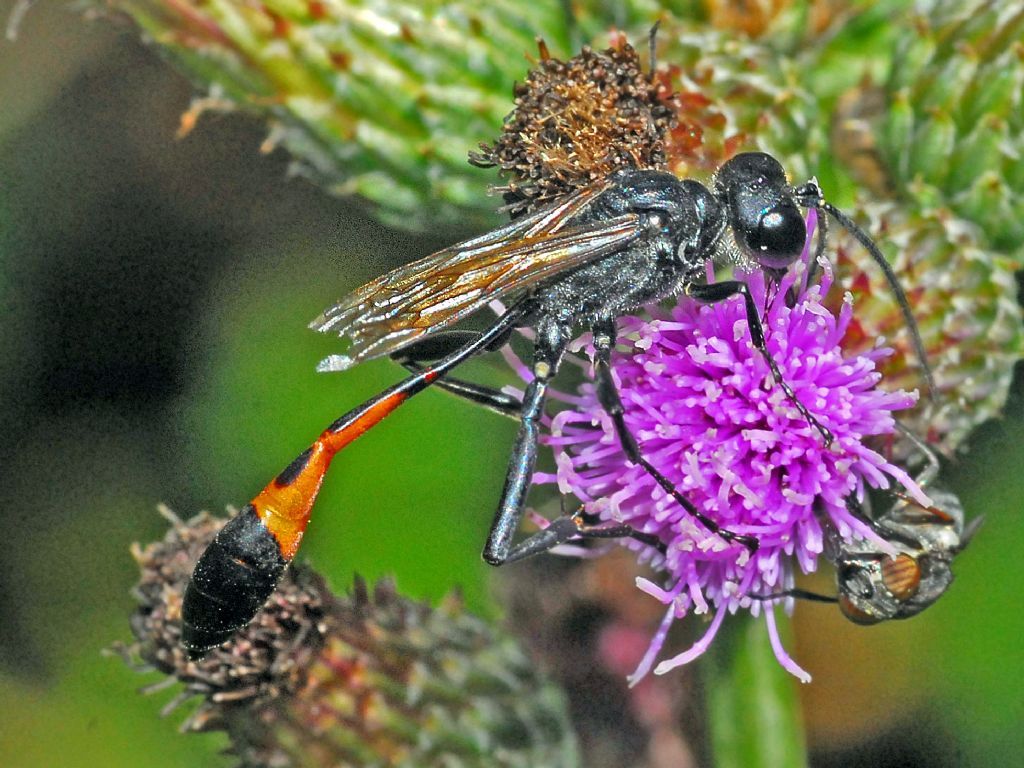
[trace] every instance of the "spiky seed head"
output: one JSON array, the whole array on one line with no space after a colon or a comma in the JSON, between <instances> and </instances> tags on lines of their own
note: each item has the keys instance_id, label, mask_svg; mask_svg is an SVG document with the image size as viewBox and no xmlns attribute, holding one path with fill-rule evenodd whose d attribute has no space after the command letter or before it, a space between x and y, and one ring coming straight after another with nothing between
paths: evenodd
<instances>
[{"instance_id":1,"label":"spiky seed head","mask_svg":"<svg viewBox=\"0 0 1024 768\"><path fill-rule=\"evenodd\" d=\"M515 90L515 108L505 121L499 138L471 156L471 162L482 167L498 167L507 181L497 188L513 213L534 208L594 183L623 168L665 168L664 136L671 125L673 115L661 99L657 88L643 68L637 51L620 36L608 50L595 51L585 46L581 53L565 61L552 57L541 42L539 63Z\"/></svg>"},{"instance_id":2,"label":"spiky seed head","mask_svg":"<svg viewBox=\"0 0 1024 768\"><path fill-rule=\"evenodd\" d=\"M991 246L1014 254L1024 243L1024 11L1018 5L991 0L927 0L913 19L915 34L902 36L886 88L888 105L882 113L878 133L881 151L902 194L926 206L945 206L961 217L977 223Z\"/></svg>"},{"instance_id":3,"label":"spiky seed head","mask_svg":"<svg viewBox=\"0 0 1024 768\"><path fill-rule=\"evenodd\" d=\"M163 541L132 549L142 574L134 593L140 604L130 619L135 642L118 650L129 659L139 660L182 683L184 688L168 709L193 696L202 700L182 727L187 731L226 730L233 750L247 766L391 766L406 768L577 766L576 743L559 692L541 675L516 642L466 612L457 598L450 598L437 608L403 598L387 580L370 589L359 579L351 595L336 596L312 569L293 565L286 572L272 598L251 623L227 643L194 662L180 646L180 611L183 592L196 560L226 521L202 514L184 522L165 511L173 524Z\"/></svg>"}]
</instances>

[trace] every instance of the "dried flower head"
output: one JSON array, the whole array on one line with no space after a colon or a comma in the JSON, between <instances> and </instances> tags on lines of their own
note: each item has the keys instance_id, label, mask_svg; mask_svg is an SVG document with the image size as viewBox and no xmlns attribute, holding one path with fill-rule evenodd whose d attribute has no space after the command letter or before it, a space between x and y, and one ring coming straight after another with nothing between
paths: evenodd
<instances>
[{"instance_id":1,"label":"dried flower head","mask_svg":"<svg viewBox=\"0 0 1024 768\"><path fill-rule=\"evenodd\" d=\"M481 145L481 151L470 155L470 162L481 167L498 167L508 180L495 190L501 192L513 213L534 208L594 183L621 168L665 168L664 136L671 124L671 113L648 74L644 74L637 51L620 36L611 48L599 52L584 46L581 53L565 62L551 57L543 41L540 45L540 62L515 89L515 109L504 122L502 133L492 145Z\"/></svg>"},{"instance_id":2,"label":"dried flower head","mask_svg":"<svg viewBox=\"0 0 1024 768\"><path fill-rule=\"evenodd\" d=\"M289 573L269 603L234 641L218 648L201 660L190 660L180 641L182 597L196 561L226 521L203 513L184 523L163 507L160 512L173 523L164 540L144 547L133 545L132 553L141 570L140 580L132 592L140 604L131 617L131 627L137 641L131 650L145 663L186 683L180 700L196 694L208 697L185 725L184 730L203 730L222 726L218 701L248 702L254 705L292 694L303 685L297 670L309 660L298 661L297 652L307 656L322 644L326 602L331 598L320 579L299 568Z\"/></svg>"},{"instance_id":3,"label":"dried flower head","mask_svg":"<svg viewBox=\"0 0 1024 768\"><path fill-rule=\"evenodd\" d=\"M638 587L668 606L664 621L632 680L640 680L654 664L672 621L689 613L712 614L710 629L696 646L656 666L659 674L698 657L709 645L727 613L743 609L762 614L760 597L792 588L794 566L813 572L823 551L824 526L833 526L842 537L861 536L891 551L847 506L847 496L861 497L869 487L887 488L894 479L917 498L927 500L909 476L866 443L872 437L894 432L894 412L913 406L917 394L879 389L878 363L891 352L880 347L849 355L841 345L853 317L852 298L847 294L837 315L821 305L833 279L827 262L819 285L807 285L807 270L789 272L776 288L758 271L746 276L765 322L769 350L798 398L836 438L828 447L773 381L767 364L751 342L742 299L704 306L684 297L668 312L652 309L652 319L627 318L619 324L623 335L612 365L626 411L626 421L646 458L703 512L730 531L756 536L760 545L756 555L709 532L672 500L642 468L629 463L590 382L573 396L562 396L571 405L551 418L546 442L556 450L556 473L537 473L535 481L553 483L580 499L588 512L659 537L668 553L656 563L665 575L661 584L640 578ZM810 678L783 651L771 609L764 612L774 652L783 666L804 681ZM651 549L630 543L651 558ZM814 211L810 212L808 230L814 230Z\"/></svg>"},{"instance_id":4,"label":"dried flower head","mask_svg":"<svg viewBox=\"0 0 1024 768\"><path fill-rule=\"evenodd\" d=\"M164 712L195 696L202 701L182 727L187 731L226 730L232 742L231 750L248 766L378 766L413 767L569 766L579 764L560 693L539 675L534 664L514 642L463 611L460 601L452 597L436 608L400 597L388 581L377 585L372 592L358 579L351 597L333 595L321 577L308 568L293 565L285 573L269 603L243 631L199 661L191 660L180 644L180 611L183 592L196 560L226 521L202 514L184 523L165 510L173 525L163 541L132 549L142 573L135 593L139 603L130 623L137 642L117 648L128 660L139 660L169 676L151 691L179 681L185 686Z\"/></svg>"}]
</instances>

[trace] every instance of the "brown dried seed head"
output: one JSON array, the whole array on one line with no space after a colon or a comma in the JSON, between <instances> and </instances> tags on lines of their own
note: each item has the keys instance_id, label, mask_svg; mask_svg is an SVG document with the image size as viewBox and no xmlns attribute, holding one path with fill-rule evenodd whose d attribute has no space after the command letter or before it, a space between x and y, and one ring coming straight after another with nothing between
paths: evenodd
<instances>
[{"instance_id":1,"label":"brown dried seed head","mask_svg":"<svg viewBox=\"0 0 1024 768\"><path fill-rule=\"evenodd\" d=\"M470 162L481 167L499 167L507 182L495 190L503 193L512 213L528 210L587 186L621 168L665 168L664 138L672 123L672 112L662 101L660 89L642 69L637 51L621 38L611 48L600 52L585 47L581 53L565 62L551 57L541 42L541 60L515 92L515 108L505 122L501 136L491 145L481 145L481 152L471 154Z\"/></svg>"},{"instance_id":2,"label":"brown dried seed head","mask_svg":"<svg viewBox=\"0 0 1024 768\"><path fill-rule=\"evenodd\" d=\"M307 658L316 652L322 643L324 615L332 598L322 579L306 569L289 569L269 602L233 641L210 652L201 660L190 660L180 643L181 602L195 562L226 521L203 513L183 522L166 509L160 510L173 524L163 540L143 547L135 546L132 551L142 574L134 592L139 604L130 620L137 641L131 651L154 668L185 682L185 695L200 695L221 701L258 703L295 692L305 683L300 656ZM214 727L204 705L185 727L198 730Z\"/></svg>"},{"instance_id":3,"label":"brown dried seed head","mask_svg":"<svg viewBox=\"0 0 1024 768\"><path fill-rule=\"evenodd\" d=\"M183 687L164 712L195 696L201 702L181 728L188 731L226 730L234 753L247 766L459 766L463 768L517 768L578 765L576 746L560 694L538 672L532 659L514 641L463 610L454 596L437 608L403 598L387 580L370 589L359 579L350 596L333 595L322 578L307 567L290 566L272 597L250 624L198 662L190 661L180 647L180 605L195 561L225 522L203 514L184 522L165 510L173 525L163 541L132 549L143 573L135 592L139 603L131 621L136 642L116 649L130 661L142 660L170 676L149 689L160 690L176 680Z\"/></svg>"}]
</instances>

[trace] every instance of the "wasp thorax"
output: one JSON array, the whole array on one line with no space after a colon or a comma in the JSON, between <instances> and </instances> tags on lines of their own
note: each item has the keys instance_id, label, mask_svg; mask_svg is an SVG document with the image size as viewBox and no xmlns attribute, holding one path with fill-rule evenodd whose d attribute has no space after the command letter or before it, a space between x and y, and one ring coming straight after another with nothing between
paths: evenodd
<instances>
[{"instance_id":1,"label":"wasp thorax","mask_svg":"<svg viewBox=\"0 0 1024 768\"><path fill-rule=\"evenodd\" d=\"M803 215L796 203L782 167L773 157L763 153L744 153L736 156L724 164L715 178L715 194L726 207L736 242L742 252L761 267L774 270L785 269L797 259L802 251L806 237L806 228Z\"/></svg>"}]
</instances>

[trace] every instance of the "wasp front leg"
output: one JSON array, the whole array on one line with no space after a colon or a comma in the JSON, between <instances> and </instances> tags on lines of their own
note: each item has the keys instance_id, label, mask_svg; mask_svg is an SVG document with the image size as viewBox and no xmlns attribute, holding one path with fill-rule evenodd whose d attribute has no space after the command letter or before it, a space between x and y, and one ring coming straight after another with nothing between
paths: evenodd
<instances>
[{"instance_id":1,"label":"wasp front leg","mask_svg":"<svg viewBox=\"0 0 1024 768\"><path fill-rule=\"evenodd\" d=\"M799 400L792 388L784 378L776 362L767 347L763 325L748 285L744 282L735 280L701 284L692 284L687 287L686 295L704 303L715 303L726 300L738 294L743 297L752 343L764 358L768 365L776 385L780 387L788 399L797 409L803 417L822 437L826 446L830 446L834 441L834 435L817 420Z\"/></svg>"}]
</instances>

